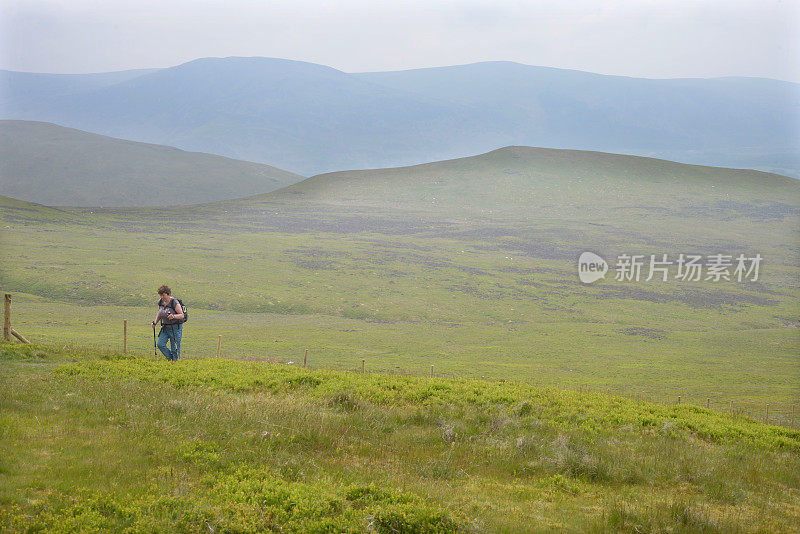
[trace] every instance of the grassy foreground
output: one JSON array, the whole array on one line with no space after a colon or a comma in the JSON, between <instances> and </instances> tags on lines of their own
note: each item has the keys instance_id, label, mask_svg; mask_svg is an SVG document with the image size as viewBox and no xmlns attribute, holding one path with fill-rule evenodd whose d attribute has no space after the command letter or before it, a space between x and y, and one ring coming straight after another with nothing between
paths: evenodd
<instances>
[{"instance_id":1,"label":"grassy foreground","mask_svg":"<svg viewBox=\"0 0 800 534\"><path fill-rule=\"evenodd\" d=\"M302 362L305 349L309 349L308 367L345 371L360 370L363 359L368 371L427 376L433 363L437 376L515 380L576 390L590 389L658 403L673 404L681 397L681 402L727 412L740 412L763 421L769 403L768 422L789 426L800 424L799 395L800 368L796 355L800 349L799 329L782 327L741 330L730 329L673 331L667 336L655 330L622 330L614 323L527 322L523 324L463 324L436 322L380 322L367 319L309 314L247 313L192 308L190 322L185 325L182 352L184 359L215 358L218 336L222 335L221 356L251 361ZM128 321L128 352L144 357L153 357L152 306L87 305L60 301L14 292L13 325L34 343L71 348L90 347L101 352L122 351L123 319ZM750 315L772 311L767 307L750 311Z\"/></svg>"},{"instance_id":2,"label":"grassy foreground","mask_svg":"<svg viewBox=\"0 0 800 534\"><path fill-rule=\"evenodd\" d=\"M690 406L655 405L617 397L515 383L310 370L279 364L208 359L182 361L175 364L113 354L1 344L0 359L0 530L246 532L262 531L325 532L349 531L422 532L626 531L631 532L797 531L800 515L800 432Z\"/></svg>"}]
</instances>

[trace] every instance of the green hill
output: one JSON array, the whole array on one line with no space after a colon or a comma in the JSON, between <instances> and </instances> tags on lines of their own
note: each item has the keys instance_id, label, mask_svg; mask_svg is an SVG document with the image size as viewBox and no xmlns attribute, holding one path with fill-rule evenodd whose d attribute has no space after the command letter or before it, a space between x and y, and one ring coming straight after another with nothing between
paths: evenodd
<instances>
[{"instance_id":1,"label":"green hill","mask_svg":"<svg viewBox=\"0 0 800 534\"><path fill-rule=\"evenodd\" d=\"M605 249L610 257L636 246L654 253L684 250L689 245L710 254L728 246L729 250L769 251L773 261L790 267L800 255L797 226L800 216L800 180L765 172L683 164L657 159L596 152L523 147L509 147L476 156L407 167L339 172L315 176L269 194L235 201L224 205L253 210L278 203L334 207L365 215L371 211L392 214L391 220L418 225L428 224L444 236L470 235L502 240L518 253L523 250L534 257L544 257L575 258L581 250Z\"/></svg>"},{"instance_id":2,"label":"green hill","mask_svg":"<svg viewBox=\"0 0 800 534\"><path fill-rule=\"evenodd\" d=\"M681 209L689 204L734 202L758 205L763 202L791 202L796 205L800 199L800 180L758 171L682 164L664 160L599 152L525 147L507 147L481 155L406 167L338 172L318 175L275 192L264 198L276 199L301 198L307 201L342 205L421 210L433 213L445 213L449 211L480 212L489 208L511 215L529 214L531 209L542 210L605 209L632 205L641 200L648 206Z\"/></svg>"},{"instance_id":3,"label":"green hill","mask_svg":"<svg viewBox=\"0 0 800 534\"><path fill-rule=\"evenodd\" d=\"M170 147L121 140L45 123L25 121L0 121L0 194L47 205L96 206L152 206L199 203L267 192L300 180L301 176L266 165L244 162L208 154L189 152Z\"/></svg>"}]
</instances>

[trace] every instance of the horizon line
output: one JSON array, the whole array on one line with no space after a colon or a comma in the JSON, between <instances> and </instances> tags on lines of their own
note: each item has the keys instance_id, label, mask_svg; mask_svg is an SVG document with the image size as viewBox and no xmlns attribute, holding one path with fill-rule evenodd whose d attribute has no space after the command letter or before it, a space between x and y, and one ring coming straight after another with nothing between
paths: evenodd
<instances>
[{"instance_id":1,"label":"horizon line","mask_svg":"<svg viewBox=\"0 0 800 534\"><path fill-rule=\"evenodd\" d=\"M391 73L461 67L491 63L505 63L518 65L526 67L583 73L601 76L649 80L707 80L730 79L760 79L795 84L800 84L800 80L794 81L788 79L749 75L693 76L678 76L660 77L640 76L625 74L611 74L579 69L546 65L534 65L506 59L484 60L444 65L403 68L398 69L380 70L346 71L332 66L305 60L267 56L234 56L205 56L162 67L138 67L114 70L82 72L48 72L2 68L0 71L22 74L64 76L86 76L141 71L157 71L170 69L198 61L213 59L225 60L230 59L264 59L309 64L333 69L343 73L352 75L365 74Z\"/></svg>"}]
</instances>

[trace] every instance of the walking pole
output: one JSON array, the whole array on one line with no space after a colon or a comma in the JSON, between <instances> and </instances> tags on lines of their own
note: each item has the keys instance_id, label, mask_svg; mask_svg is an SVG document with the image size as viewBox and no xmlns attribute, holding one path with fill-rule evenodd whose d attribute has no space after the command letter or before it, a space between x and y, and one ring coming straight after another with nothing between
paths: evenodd
<instances>
[{"instance_id":1,"label":"walking pole","mask_svg":"<svg viewBox=\"0 0 800 534\"><path fill-rule=\"evenodd\" d=\"M157 357L156 340L155 325L153 325L154 346L154 356Z\"/></svg>"}]
</instances>

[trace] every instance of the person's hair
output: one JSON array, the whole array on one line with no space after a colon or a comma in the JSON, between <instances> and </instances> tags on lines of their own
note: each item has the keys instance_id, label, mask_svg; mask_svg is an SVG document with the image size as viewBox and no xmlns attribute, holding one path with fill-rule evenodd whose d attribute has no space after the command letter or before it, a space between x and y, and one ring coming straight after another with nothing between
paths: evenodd
<instances>
[{"instance_id":1,"label":"person's hair","mask_svg":"<svg viewBox=\"0 0 800 534\"><path fill-rule=\"evenodd\" d=\"M170 295L171 295L171 291L169 287L165 285L163 285L158 288L158 294L161 295L165 294Z\"/></svg>"}]
</instances>

